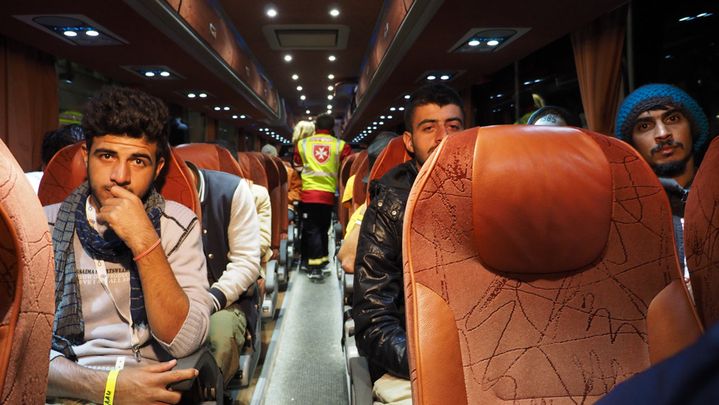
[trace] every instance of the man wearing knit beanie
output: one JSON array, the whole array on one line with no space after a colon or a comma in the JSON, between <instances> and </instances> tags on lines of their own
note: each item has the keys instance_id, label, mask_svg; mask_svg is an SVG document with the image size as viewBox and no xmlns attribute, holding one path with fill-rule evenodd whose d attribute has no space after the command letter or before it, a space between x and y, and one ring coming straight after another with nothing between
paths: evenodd
<instances>
[{"instance_id":1,"label":"man wearing knit beanie","mask_svg":"<svg viewBox=\"0 0 719 405\"><path fill-rule=\"evenodd\" d=\"M659 178L669 198L672 209L677 247L683 264L684 259L683 242L683 228L684 206L697 167L709 139L707 117L694 99L681 89L667 84L649 84L639 88L629 95L621 105L617 115L615 129L617 138L630 143L650 165Z\"/></svg>"}]
</instances>

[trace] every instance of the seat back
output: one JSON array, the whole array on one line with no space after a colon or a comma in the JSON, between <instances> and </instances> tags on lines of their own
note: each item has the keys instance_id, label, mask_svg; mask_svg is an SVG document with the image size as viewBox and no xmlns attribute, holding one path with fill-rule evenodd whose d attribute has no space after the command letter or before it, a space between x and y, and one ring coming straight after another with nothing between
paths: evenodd
<instances>
[{"instance_id":1,"label":"seat back","mask_svg":"<svg viewBox=\"0 0 719 405\"><path fill-rule=\"evenodd\" d=\"M338 181L340 200L344 193L345 188L348 180L351 175L350 171L353 163L359 154L357 151L348 156L341 164ZM342 227L343 235L349 217L348 213L349 213L348 207L344 206L341 201L338 201L338 219Z\"/></svg>"},{"instance_id":2,"label":"seat back","mask_svg":"<svg viewBox=\"0 0 719 405\"><path fill-rule=\"evenodd\" d=\"M447 137L423 166L411 192L405 216L403 247L408 349L415 404L541 402L592 403L623 380L693 343L702 330L682 278L674 245L671 211L658 178L632 147L613 138L571 127L496 126L472 129Z\"/></svg>"},{"instance_id":3,"label":"seat back","mask_svg":"<svg viewBox=\"0 0 719 405\"><path fill-rule=\"evenodd\" d=\"M182 160L191 162L199 168L224 172L243 177L243 171L240 165L234 158L228 150L216 144L198 143L192 143L179 145L173 149Z\"/></svg>"},{"instance_id":4,"label":"seat back","mask_svg":"<svg viewBox=\"0 0 719 405\"><path fill-rule=\"evenodd\" d=\"M397 136L391 140L377 158L374 164L370 169L370 173L369 180L375 180L380 178L391 169L400 164L410 160L411 158L406 149L402 136Z\"/></svg>"},{"instance_id":5,"label":"seat back","mask_svg":"<svg viewBox=\"0 0 719 405\"><path fill-rule=\"evenodd\" d=\"M279 218L281 234L286 235L288 230L289 221L287 208L288 206L288 175L287 170L283 162L280 158L267 155L265 155L274 165L279 176L279 187L280 207Z\"/></svg>"},{"instance_id":6,"label":"seat back","mask_svg":"<svg viewBox=\"0 0 719 405\"><path fill-rule=\"evenodd\" d=\"M51 160L45 168L45 173L39 187L38 196L43 206L49 205L61 202L86 179L86 169L81 150L81 143L76 143L60 150ZM201 209L197 192L193 184L189 169L182 159L176 157L174 149L172 149L170 155L165 183L160 192L165 199L172 200L184 205L192 210L201 219Z\"/></svg>"},{"instance_id":7,"label":"seat back","mask_svg":"<svg viewBox=\"0 0 719 405\"><path fill-rule=\"evenodd\" d=\"M266 188L268 188L268 182L266 172L264 166L264 159L260 160L253 152L238 152L238 159L242 172L247 175L247 178L251 179L254 183Z\"/></svg>"},{"instance_id":8,"label":"seat back","mask_svg":"<svg viewBox=\"0 0 719 405\"><path fill-rule=\"evenodd\" d=\"M707 329L716 323L719 319L719 180L719 138L715 138L710 144L700 167L694 178L685 208L684 239L686 258L690 274L693 293L699 315Z\"/></svg>"},{"instance_id":9,"label":"seat back","mask_svg":"<svg viewBox=\"0 0 719 405\"><path fill-rule=\"evenodd\" d=\"M55 154L46 167L38 189L38 196L42 206L54 204L62 201L76 188L86 179L86 165L81 152L82 141L63 148Z\"/></svg>"},{"instance_id":10,"label":"seat back","mask_svg":"<svg viewBox=\"0 0 719 405\"><path fill-rule=\"evenodd\" d=\"M49 356L54 312L54 266L50 232L39 201L32 188L25 178L22 170L4 143L0 140L0 403L6 404L33 403L44 403L47 384Z\"/></svg>"},{"instance_id":11,"label":"seat back","mask_svg":"<svg viewBox=\"0 0 719 405\"><path fill-rule=\"evenodd\" d=\"M360 154L353 163L351 171L355 175L353 188L352 207L350 214L356 210L361 204L365 202L367 194L367 188L363 181L364 177L369 173L368 164L368 159L367 150L360 152Z\"/></svg>"}]
</instances>

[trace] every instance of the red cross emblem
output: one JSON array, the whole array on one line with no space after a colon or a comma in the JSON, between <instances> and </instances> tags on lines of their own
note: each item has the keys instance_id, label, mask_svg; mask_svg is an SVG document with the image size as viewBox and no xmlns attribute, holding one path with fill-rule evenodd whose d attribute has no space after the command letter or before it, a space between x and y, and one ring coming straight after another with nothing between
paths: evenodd
<instances>
[{"instance_id":1,"label":"red cross emblem","mask_svg":"<svg viewBox=\"0 0 719 405\"><path fill-rule=\"evenodd\" d=\"M329 147L328 145L314 145L313 148L313 155L315 159L318 163L323 164L328 160L330 152Z\"/></svg>"}]
</instances>

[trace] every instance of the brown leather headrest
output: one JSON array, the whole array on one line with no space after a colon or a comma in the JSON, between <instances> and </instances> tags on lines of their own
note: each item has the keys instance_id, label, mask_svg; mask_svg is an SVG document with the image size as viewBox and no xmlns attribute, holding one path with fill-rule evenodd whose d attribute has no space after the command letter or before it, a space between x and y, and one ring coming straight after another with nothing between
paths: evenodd
<instances>
[{"instance_id":1,"label":"brown leather headrest","mask_svg":"<svg viewBox=\"0 0 719 405\"><path fill-rule=\"evenodd\" d=\"M242 177L243 172L238 162L234 159L229 151L218 145L202 143L181 144L174 148L175 151L183 160L192 162L199 168L225 172Z\"/></svg>"},{"instance_id":2,"label":"brown leather headrest","mask_svg":"<svg viewBox=\"0 0 719 405\"><path fill-rule=\"evenodd\" d=\"M609 162L595 141L579 129L571 128L523 126L480 127L476 140L473 171L472 196L475 241L481 262L491 270L512 273L553 273L577 270L594 262L605 248L610 228L613 193Z\"/></svg>"}]
</instances>

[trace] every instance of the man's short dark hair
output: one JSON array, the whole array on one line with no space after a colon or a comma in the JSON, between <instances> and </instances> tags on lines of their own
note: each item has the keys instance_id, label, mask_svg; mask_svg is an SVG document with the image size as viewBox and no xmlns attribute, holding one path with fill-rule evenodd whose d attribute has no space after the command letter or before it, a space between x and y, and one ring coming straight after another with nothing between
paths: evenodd
<instances>
[{"instance_id":1,"label":"man's short dark hair","mask_svg":"<svg viewBox=\"0 0 719 405\"><path fill-rule=\"evenodd\" d=\"M448 105L457 105L464 116L462 100L456 91L447 85L441 84L429 84L421 87L414 91L410 96L410 100L405 107L404 118L406 130L412 133L412 121L414 112L417 107L429 104L435 104L441 107Z\"/></svg>"},{"instance_id":2,"label":"man's short dark hair","mask_svg":"<svg viewBox=\"0 0 719 405\"><path fill-rule=\"evenodd\" d=\"M103 136L109 134L139 138L145 138L148 142L157 144L157 151L156 162L161 158L169 162L168 125L168 110L165 104L157 98L137 89L121 87L106 87L96 96L91 99L86 106L82 121L82 125L85 131L87 149L91 149L92 143L95 136Z\"/></svg>"},{"instance_id":3,"label":"man's short dark hair","mask_svg":"<svg viewBox=\"0 0 719 405\"><path fill-rule=\"evenodd\" d=\"M322 114L317 117L315 123L315 130L321 130L332 131L334 127L335 123L334 119L331 115L327 114Z\"/></svg>"},{"instance_id":4,"label":"man's short dark hair","mask_svg":"<svg viewBox=\"0 0 719 405\"><path fill-rule=\"evenodd\" d=\"M83 130L81 126L76 124L71 124L62 127L54 131L50 131L46 133L43 139L41 154L42 163L45 167L58 151L66 146L74 144L85 139Z\"/></svg>"}]
</instances>

